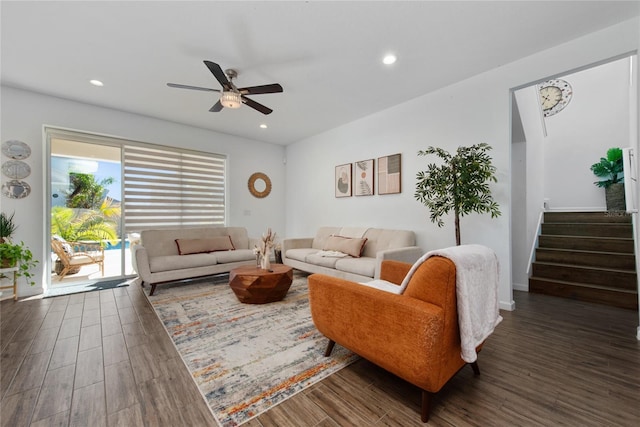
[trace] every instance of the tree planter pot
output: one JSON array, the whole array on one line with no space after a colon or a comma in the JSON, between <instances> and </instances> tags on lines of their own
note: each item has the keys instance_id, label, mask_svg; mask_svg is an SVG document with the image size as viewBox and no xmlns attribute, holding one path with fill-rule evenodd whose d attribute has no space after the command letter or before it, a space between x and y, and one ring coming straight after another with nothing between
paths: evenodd
<instances>
[{"instance_id":1,"label":"tree planter pot","mask_svg":"<svg viewBox=\"0 0 640 427\"><path fill-rule=\"evenodd\" d=\"M64 266L61 260L60 259L56 259L54 267L54 272L59 276L64 268ZM73 267L68 271L66 275L71 275L79 273L81 267Z\"/></svg>"},{"instance_id":2,"label":"tree planter pot","mask_svg":"<svg viewBox=\"0 0 640 427\"><path fill-rule=\"evenodd\" d=\"M612 184L605 188L605 192L606 202L607 211L622 211L626 210L625 195L624 183L616 183Z\"/></svg>"}]
</instances>

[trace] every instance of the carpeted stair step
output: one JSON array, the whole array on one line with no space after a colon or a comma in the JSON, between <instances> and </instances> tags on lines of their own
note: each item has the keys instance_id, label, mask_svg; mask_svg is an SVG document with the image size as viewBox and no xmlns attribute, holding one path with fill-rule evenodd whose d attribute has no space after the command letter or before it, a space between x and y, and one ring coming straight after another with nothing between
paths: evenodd
<instances>
[{"instance_id":1,"label":"carpeted stair step","mask_svg":"<svg viewBox=\"0 0 640 427\"><path fill-rule=\"evenodd\" d=\"M638 310L638 295L635 290L619 289L615 289L603 286L581 284L568 281L554 280L532 276L529 280L529 288L530 292L540 293L544 294L573 299L581 301L600 303L622 308Z\"/></svg>"},{"instance_id":2,"label":"carpeted stair step","mask_svg":"<svg viewBox=\"0 0 640 427\"><path fill-rule=\"evenodd\" d=\"M542 262L537 261L533 263L532 276L538 278L557 280L592 285L596 285L619 289L636 290L637 286L636 276L636 272L632 270L628 270L605 268L597 268L584 266Z\"/></svg>"},{"instance_id":3,"label":"carpeted stair step","mask_svg":"<svg viewBox=\"0 0 640 427\"><path fill-rule=\"evenodd\" d=\"M627 270L635 270L635 257L633 253L629 254L612 252L592 251L546 248L539 247L536 251L536 261L554 263L609 268Z\"/></svg>"},{"instance_id":4,"label":"carpeted stair step","mask_svg":"<svg viewBox=\"0 0 640 427\"><path fill-rule=\"evenodd\" d=\"M544 235L584 236L599 237L609 237L632 238L632 225L625 223L611 223L607 224L591 223L543 223L541 228Z\"/></svg>"},{"instance_id":5,"label":"carpeted stair step","mask_svg":"<svg viewBox=\"0 0 640 427\"><path fill-rule=\"evenodd\" d=\"M611 238L580 236L553 236L544 234L539 236L539 247L544 248L571 249L586 251L594 251L613 252L634 254L634 241L630 238Z\"/></svg>"}]
</instances>

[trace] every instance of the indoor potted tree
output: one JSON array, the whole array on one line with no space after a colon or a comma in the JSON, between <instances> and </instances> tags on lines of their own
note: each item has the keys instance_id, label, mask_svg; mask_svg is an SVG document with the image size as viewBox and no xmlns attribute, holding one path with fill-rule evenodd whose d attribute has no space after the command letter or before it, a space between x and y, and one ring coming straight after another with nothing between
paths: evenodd
<instances>
[{"instance_id":1,"label":"indoor potted tree","mask_svg":"<svg viewBox=\"0 0 640 427\"><path fill-rule=\"evenodd\" d=\"M626 210L625 195L623 177L623 161L622 150L619 148L611 148L607 151L606 158L602 157L599 162L592 165L590 169L597 177L604 178L593 183L599 187L605 188L606 207L608 211Z\"/></svg>"},{"instance_id":2,"label":"indoor potted tree","mask_svg":"<svg viewBox=\"0 0 640 427\"><path fill-rule=\"evenodd\" d=\"M434 154L444 162L439 165L432 163L428 165L426 171L422 171L417 174L417 180L415 198L422 203L431 211L430 219L440 227L444 225L441 217L453 210L454 214L456 245L461 245L459 218L472 212L481 213L490 213L492 218L498 217L501 213L498 204L493 200L489 186L490 181L497 182L495 175L495 168L492 164L491 157L486 153L492 148L488 144L483 143L465 147L459 147L454 155L440 148L430 147L426 150L417 152L421 156Z\"/></svg>"}]
</instances>

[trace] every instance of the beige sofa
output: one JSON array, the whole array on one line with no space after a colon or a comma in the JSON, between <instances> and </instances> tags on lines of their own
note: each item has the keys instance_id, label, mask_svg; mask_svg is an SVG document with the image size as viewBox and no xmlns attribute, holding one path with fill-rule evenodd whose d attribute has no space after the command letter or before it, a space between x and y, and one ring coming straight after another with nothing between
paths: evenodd
<instances>
[{"instance_id":1,"label":"beige sofa","mask_svg":"<svg viewBox=\"0 0 640 427\"><path fill-rule=\"evenodd\" d=\"M146 284L151 285L150 296L154 293L156 286L161 283L170 282L228 272L235 267L248 264L255 265L257 259L252 249L259 242L255 239L250 239L246 229L242 227L205 227L199 228L164 229L160 230L145 230L140 233L140 243L132 247L133 266L142 281L142 287Z\"/></svg>"},{"instance_id":2,"label":"beige sofa","mask_svg":"<svg viewBox=\"0 0 640 427\"><path fill-rule=\"evenodd\" d=\"M368 281L379 278L382 261L387 260L395 260L413 264L423 253L420 247L415 246L415 235L414 231L371 228L341 227L320 227L314 237L302 238L291 238L282 240L282 255L283 263L297 269L311 273L320 273L352 281ZM335 252L339 252L340 244L352 255L344 256ZM360 242L366 239L359 255L352 249L358 247ZM343 241L337 236L360 240Z\"/></svg>"}]
</instances>

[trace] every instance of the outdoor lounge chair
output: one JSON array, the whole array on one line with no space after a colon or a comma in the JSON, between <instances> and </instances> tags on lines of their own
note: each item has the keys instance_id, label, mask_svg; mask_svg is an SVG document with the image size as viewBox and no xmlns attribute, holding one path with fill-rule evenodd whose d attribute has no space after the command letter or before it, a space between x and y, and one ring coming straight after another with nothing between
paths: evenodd
<instances>
[{"instance_id":1,"label":"outdoor lounge chair","mask_svg":"<svg viewBox=\"0 0 640 427\"><path fill-rule=\"evenodd\" d=\"M86 265L99 264L102 276L104 276L104 250L99 242L67 242L57 238L51 238L51 246L53 250L62 264L62 270L58 274L60 281L73 270Z\"/></svg>"}]
</instances>

